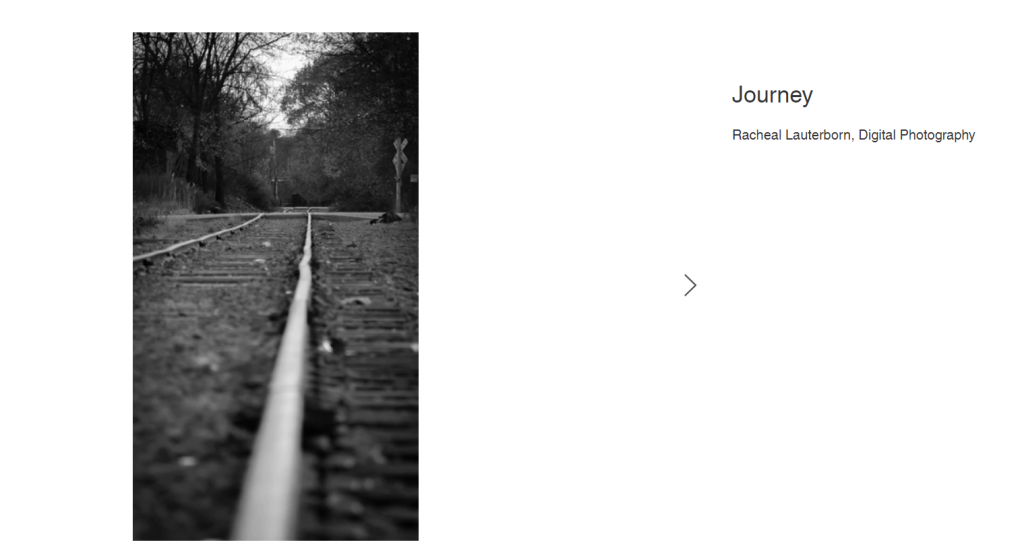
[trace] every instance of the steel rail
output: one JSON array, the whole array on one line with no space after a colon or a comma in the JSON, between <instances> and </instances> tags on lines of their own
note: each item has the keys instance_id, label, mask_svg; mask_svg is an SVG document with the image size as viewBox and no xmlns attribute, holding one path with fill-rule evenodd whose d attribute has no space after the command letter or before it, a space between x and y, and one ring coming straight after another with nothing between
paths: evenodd
<instances>
[{"instance_id":1,"label":"steel rail","mask_svg":"<svg viewBox=\"0 0 1024 559\"><path fill-rule=\"evenodd\" d=\"M250 224L260 219L265 214L259 214L254 218L240 225L209 234L205 236L175 244L169 247L137 256L133 257L133 266L141 262L150 261L155 258L162 256L166 256L187 250L194 246L201 245L210 239L229 234Z\"/></svg>"},{"instance_id":2,"label":"steel rail","mask_svg":"<svg viewBox=\"0 0 1024 559\"><path fill-rule=\"evenodd\" d=\"M236 516L232 534L233 540L280 540L295 539L300 491L301 455L301 428L303 416L303 390L307 366L306 351L309 335L307 316L312 280L311 267L311 214L307 214L307 227L303 256L299 264L299 275L282 340L276 358L267 400L244 482L240 504Z\"/></svg>"}]
</instances>

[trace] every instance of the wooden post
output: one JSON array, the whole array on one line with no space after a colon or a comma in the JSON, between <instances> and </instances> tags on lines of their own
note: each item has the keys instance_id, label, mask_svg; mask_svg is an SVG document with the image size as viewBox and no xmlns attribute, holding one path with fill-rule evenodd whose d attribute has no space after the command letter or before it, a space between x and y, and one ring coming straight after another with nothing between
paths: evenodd
<instances>
[{"instance_id":1,"label":"wooden post","mask_svg":"<svg viewBox=\"0 0 1024 559\"><path fill-rule=\"evenodd\" d=\"M394 144L396 148L396 154L393 160L396 170L396 189L394 211L397 214L401 212L401 192L402 180L401 176L405 164L408 160L407 156L403 153L403 149L407 144L409 140L396 137Z\"/></svg>"}]
</instances>

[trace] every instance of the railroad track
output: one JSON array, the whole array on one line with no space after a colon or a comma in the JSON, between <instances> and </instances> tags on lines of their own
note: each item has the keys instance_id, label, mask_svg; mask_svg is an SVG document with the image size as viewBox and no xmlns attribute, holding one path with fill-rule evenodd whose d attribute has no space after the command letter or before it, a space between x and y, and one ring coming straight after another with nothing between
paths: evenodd
<instances>
[{"instance_id":1,"label":"railroad track","mask_svg":"<svg viewBox=\"0 0 1024 559\"><path fill-rule=\"evenodd\" d=\"M248 220L243 223L239 223L229 226L207 226L208 232L204 235L189 234L177 231L170 234L177 239L136 237L133 241L134 251L138 253L133 259L135 265L151 264L157 259L170 255L177 254L198 248L213 240L231 235L263 217L267 214L256 214L250 219L241 215L235 216ZM229 217L215 216L209 219L213 221L228 221Z\"/></svg>"},{"instance_id":2,"label":"railroad track","mask_svg":"<svg viewBox=\"0 0 1024 559\"><path fill-rule=\"evenodd\" d=\"M330 210L330 208L326 206L296 206L294 207L285 207L281 208L281 212L286 213L299 213L322 212L326 212Z\"/></svg>"},{"instance_id":3,"label":"railroad track","mask_svg":"<svg viewBox=\"0 0 1024 559\"><path fill-rule=\"evenodd\" d=\"M418 345L414 319L366 267L357 246L338 235L330 223L306 214L287 219L254 219L198 251L199 242L176 250L192 250L181 256L155 255L136 259L135 304L136 537L180 539L418 539Z\"/></svg>"},{"instance_id":4,"label":"railroad track","mask_svg":"<svg viewBox=\"0 0 1024 559\"><path fill-rule=\"evenodd\" d=\"M327 222L313 222L313 254L315 263L312 337L317 349L310 381L311 417L308 428L311 438L306 456L317 475L306 485L301 536L306 539L418 539L418 338L403 307L389 299L364 264L355 246L339 236Z\"/></svg>"}]
</instances>

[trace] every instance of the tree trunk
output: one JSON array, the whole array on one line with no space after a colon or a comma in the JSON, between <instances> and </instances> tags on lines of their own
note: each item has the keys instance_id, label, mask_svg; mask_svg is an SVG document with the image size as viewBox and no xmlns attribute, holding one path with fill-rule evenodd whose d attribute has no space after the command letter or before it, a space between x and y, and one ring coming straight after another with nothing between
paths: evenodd
<instances>
[{"instance_id":1,"label":"tree trunk","mask_svg":"<svg viewBox=\"0 0 1024 559\"><path fill-rule=\"evenodd\" d=\"M223 163L222 159L219 155L215 157L215 177L216 185L215 198L217 202L223 206L225 206L225 189L223 173Z\"/></svg>"},{"instance_id":2,"label":"tree trunk","mask_svg":"<svg viewBox=\"0 0 1024 559\"><path fill-rule=\"evenodd\" d=\"M193 129L191 145L189 147L187 176L187 180L202 187L199 180L198 171L198 147L199 149L200 117L201 113L198 111L193 112Z\"/></svg>"},{"instance_id":3,"label":"tree trunk","mask_svg":"<svg viewBox=\"0 0 1024 559\"><path fill-rule=\"evenodd\" d=\"M222 207L226 207L225 198L225 188L223 174L223 161L220 152L221 125L222 127L221 117L219 109L219 103L214 105L214 132L213 141L214 149L217 151L214 157L215 179L215 199Z\"/></svg>"}]
</instances>

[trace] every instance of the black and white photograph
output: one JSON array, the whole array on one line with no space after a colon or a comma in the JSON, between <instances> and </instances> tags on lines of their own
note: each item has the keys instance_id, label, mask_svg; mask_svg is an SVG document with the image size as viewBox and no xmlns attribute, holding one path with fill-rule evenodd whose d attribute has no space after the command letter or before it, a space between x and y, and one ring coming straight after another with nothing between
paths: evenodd
<instances>
[{"instance_id":1,"label":"black and white photograph","mask_svg":"<svg viewBox=\"0 0 1024 559\"><path fill-rule=\"evenodd\" d=\"M418 540L418 37L416 33L135 32L133 36L133 528L134 540Z\"/></svg>"}]
</instances>

